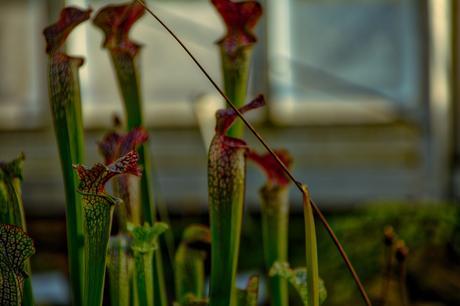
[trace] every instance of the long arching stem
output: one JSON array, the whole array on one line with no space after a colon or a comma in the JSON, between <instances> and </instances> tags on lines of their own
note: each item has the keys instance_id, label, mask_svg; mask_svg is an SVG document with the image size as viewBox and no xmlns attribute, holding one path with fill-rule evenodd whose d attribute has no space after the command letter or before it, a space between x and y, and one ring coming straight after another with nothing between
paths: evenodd
<instances>
[{"instance_id":1,"label":"long arching stem","mask_svg":"<svg viewBox=\"0 0 460 306\"><path fill-rule=\"evenodd\" d=\"M212 78L209 74L190 51L172 30L150 9L140 0L135 0L139 3L143 5L148 13L160 23L163 27L179 44L189 56L228 104L236 113L246 126L273 157L288 176L295 184L299 190L303 195L302 183L298 181L261 136L242 114ZM346 253L337 237L319 208L313 200L309 200L314 211L324 226L336 246L346 265L352 275L357 286L367 306L373 306L362 283Z\"/></svg>"}]
</instances>

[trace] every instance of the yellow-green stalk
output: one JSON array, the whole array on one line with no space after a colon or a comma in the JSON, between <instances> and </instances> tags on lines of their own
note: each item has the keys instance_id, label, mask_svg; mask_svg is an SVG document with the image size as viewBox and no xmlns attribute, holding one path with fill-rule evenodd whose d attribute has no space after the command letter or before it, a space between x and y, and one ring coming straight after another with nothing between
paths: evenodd
<instances>
[{"instance_id":1,"label":"yellow-green stalk","mask_svg":"<svg viewBox=\"0 0 460 306\"><path fill-rule=\"evenodd\" d=\"M212 306L236 306L236 293L235 284L237 268L244 203L245 185L246 159L247 146L243 140L227 136L226 133L237 117L236 112L230 108L216 112L216 133L211 143L208 156L208 183L211 237L212 241L211 246L210 304ZM264 105L264 98L260 96L239 110L244 112Z\"/></svg>"},{"instance_id":2,"label":"yellow-green stalk","mask_svg":"<svg viewBox=\"0 0 460 306\"><path fill-rule=\"evenodd\" d=\"M0 249L0 305L5 306L23 306L23 299L24 281L28 278L28 273L26 265L26 261L36 252L33 244L33 240L18 226L10 224L0 224L0 239L2 247Z\"/></svg>"},{"instance_id":3,"label":"yellow-green stalk","mask_svg":"<svg viewBox=\"0 0 460 306\"><path fill-rule=\"evenodd\" d=\"M122 96L127 120L127 131L144 126L142 98L140 86L140 77L138 63L138 54L142 46L130 40L129 35L130 30L134 23L145 14L145 8L140 4L134 1L129 3L118 5L109 5L102 8L97 14L92 22L105 33L105 39L103 45L109 52L118 83L118 87ZM150 153L148 149L148 143L142 145L138 147L139 163L142 169L142 176L140 182L142 213L142 220L151 224L155 223L155 209L152 186ZM158 251L154 257L155 297L156 305L161 306L167 306L167 299L160 251Z\"/></svg>"},{"instance_id":4,"label":"yellow-green stalk","mask_svg":"<svg viewBox=\"0 0 460 306\"><path fill-rule=\"evenodd\" d=\"M229 0L210 0L220 14L226 26L227 34L217 42L220 48L222 70L224 82L224 89L226 96L238 107L242 107L246 100L249 74L250 61L254 44L257 40L252 31L256 24L262 14L262 8L259 2L251 0L249 1L236 2ZM235 124L228 130L228 135L234 137L243 137L244 127L240 119L236 119Z\"/></svg>"},{"instance_id":5,"label":"yellow-green stalk","mask_svg":"<svg viewBox=\"0 0 460 306\"><path fill-rule=\"evenodd\" d=\"M177 250L175 257L175 287L176 301L185 306L190 299L200 300L204 298L205 270L204 263L206 256L206 252L211 241L211 235L208 227L201 225L190 225L184 232L182 240Z\"/></svg>"},{"instance_id":6,"label":"yellow-green stalk","mask_svg":"<svg viewBox=\"0 0 460 306\"><path fill-rule=\"evenodd\" d=\"M154 253L158 248L158 237L169 228L167 224L158 222L151 226L147 223L142 226L135 226L131 224L128 225L128 229L133 239L131 247L134 255L135 271L135 286L136 300L138 305L147 306L157 305L154 302L154 283L153 271L152 266Z\"/></svg>"},{"instance_id":7,"label":"yellow-green stalk","mask_svg":"<svg viewBox=\"0 0 460 306\"><path fill-rule=\"evenodd\" d=\"M59 20L44 30L47 46L46 50L49 56L48 72L49 92L49 97L56 139L58 146L66 198L66 217L69 271L71 283L71 292L74 305L83 305L83 289L84 285L82 277L84 264L83 241L83 218L80 198L77 193L77 179L72 169L72 164L84 163L84 141L79 76L78 71L83 63L83 59L69 56L62 51L66 38L75 27L89 18L91 10L82 10L72 7L68 7L62 10Z\"/></svg>"},{"instance_id":8,"label":"yellow-green stalk","mask_svg":"<svg viewBox=\"0 0 460 306\"><path fill-rule=\"evenodd\" d=\"M249 151L248 158L260 166L267 176L267 180L264 186L259 191L261 198L261 213L265 266L267 273L275 262L284 262L288 261L287 255L288 245L289 200L289 186L290 180L284 173L273 157L269 154L261 155L253 151ZM268 290L272 306L282 306L289 305L289 299L287 281L276 274L268 280ZM289 169L292 163L292 159L289 153L285 150L275 150L276 154Z\"/></svg>"},{"instance_id":9,"label":"yellow-green stalk","mask_svg":"<svg viewBox=\"0 0 460 306\"><path fill-rule=\"evenodd\" d=\"M318 263L317 252L316 231L313 211L311 203L310 194L308 188L304 185L302 185L303 195L304 216L305 222L306 256L307 279L308 297L308 306L320 306L320 284Z\"/></svg>"},{"instance_id":10,"label":"yellow-green stalk","mask_svg":"<svg viewBox=\"0 0 460 306\"><path fill-rule=\"evenodd\" d=\"M85 266L84 273L85 280L84 297L84 306L98 306L102 305L104 282L108 245L112 222L112 218L115 205L120 203L121 199L111 196L105 192L104 187L107 181L116 175L125 174L140 175L140 170L137 166L138 156L133 150L107 167L100 162L91 168L87 168L81 165L75 166L80 179L79 188L78 190L82 197L82 201L84 217Z\"/></svg>"}]
</instances>

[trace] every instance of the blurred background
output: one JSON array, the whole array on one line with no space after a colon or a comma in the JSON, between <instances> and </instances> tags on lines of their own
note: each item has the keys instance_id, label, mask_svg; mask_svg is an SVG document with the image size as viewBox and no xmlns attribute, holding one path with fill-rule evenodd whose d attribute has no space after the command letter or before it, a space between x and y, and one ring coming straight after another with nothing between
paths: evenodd
<instances>
[{"instance_id":1,"label":"blurred background","mask_svg":"<svg viewBox=\"0 0 460 306\"><path fill-rule=\"evenodd\" d=\"M265 14L257 28L258 43L254 49L248 100L261 92L267 97L268 107L250 116L260 132L272 146L289 149L294 158L294 173L299 180L308 184L314 199L326 213L373 297L379 296L384 255L383 228L391 224L411 250L408 260L408 291L413 305L460 305L460 212L458 204L460 177L458 158L460 152L459 117L459 82L460 4L455 0L263 0ZM44 305L66 305L68 301L63 186L49 109L47 89L47 59L42 29L56 20L63 5L91 6L95 10L106 4L121 1L53 0L0 0L0 160L13 160L21 151L26 154L23 193L30 233L36 242L37 254L33 260L34 282L38 303ZM214 110L224 105L215 91L187 56L152 18L145 16L133 29L133 38L144 45L141 53L142 79L146 123L150 131L150 144L154 162L156 199L163 218L168 214L178 241L185 225L194 222L207 223L207 146L212 136ZM87 21L70 35L67 52L86 58L80 73L87 146L88 165L101 160L95 143L111 128L113 115L122 113L122 105L107 52L101 49L103 34ZM215 43L224 33L224 26L208 0L158 0L147 2L177 33L215 79L221 83L219 51ZM325 305L359 305L359 294L326 233L319 229L320 271L330 294ZM247 206L240 266L242 272L259 271L262 265L258 190L265 180L258 170L249 164L247 178ZM303 266L303 229L301 197L293 188L291 195L290 259L293 266ZM263 150L247 132L247 141L256 148ZM396 297L392 305L400 305Z\"/></svg>"}]
</instances>

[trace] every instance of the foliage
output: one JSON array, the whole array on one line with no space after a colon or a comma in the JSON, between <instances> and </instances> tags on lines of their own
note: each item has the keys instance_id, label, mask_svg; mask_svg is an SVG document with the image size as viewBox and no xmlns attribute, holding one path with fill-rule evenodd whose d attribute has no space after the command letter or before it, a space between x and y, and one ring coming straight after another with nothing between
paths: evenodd
<instances>
[{"instance_id":1,"label":"foliage","mask_svg":"<svg viewBox=\"0 0 460 306\"><path fill-rule=\"evenodd\" d=\"M285 279L294 287L301 298L305 306L309 306L309 291L307 287L307 275L308 273L306 268L301 268L291 269L288 263L284 262L276 262L271 269L269 273L271 277L275 276L279 276ZM320 280L319 287L319 298L321 305L325 301L327 297L327 293L326 289L322 280Z\"/></svg>"},{"instance_id":2,"label":"foliage","mask_svg":"<svg viewBox=\"0 0 460 306\"><path fill-rule=\"evenodd\" d=\"M34 254L35 250L32 239L18 226L7 224L0 224L0 304L4 306L22 306L24 280L29 277L25 264L26 260Z\"/></svg>"}]
</instances>

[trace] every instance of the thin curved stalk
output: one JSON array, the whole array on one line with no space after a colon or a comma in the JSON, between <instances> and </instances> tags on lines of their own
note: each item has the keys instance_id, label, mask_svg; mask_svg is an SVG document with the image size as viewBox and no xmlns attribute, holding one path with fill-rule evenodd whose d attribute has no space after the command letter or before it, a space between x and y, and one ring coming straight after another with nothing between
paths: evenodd
<instances>
[{"instance_id":1,"label":"thin curved stalk","mask_svg":"<svg viewBox=\"0 0 460 306\"><path fill-rule=\"evenodd\" d=\"M140 175L140 171L137 165L138 154L132 151L110 165L106 166L100 163L90 168L79 165L75 167L80 178L80 182L78 191L81 193L84 216L85 266L85 286L84 291L85 295L83 305L88 306L98 306L102 305L103 293L108 245L110 235L114 206L120 202L121 200L105 193L104 188L107 181L116 175L127 174Z\"/></svg>"},{"instance_id":2,"label":"thin curved stalk","mask_svg":"<svg viewBox=\"0 0 460 306\"><path fill-rule=\"evenodd\" d=\"M181 47L197 66L216 90L225 100L228 106L235 111L237 115L251 132L276 161L283 171L296 186L299 191L303 193L302 187L302 183L298 181L287 167L276 154L274 151L252 125L243 115L233 103L226 95L196 58L181 40L151 9L147 8L141 0L135 0L138 4L143 5L147 11L171 36ZM356 285L366 305L371 306L373 305L360 279L346 253L340 242L336 236L333 230L319 208L312 199L310 203L315 213L327 231L330 237L335 245L345 264L353 278Z\"/></svg>"}]
</instances>

